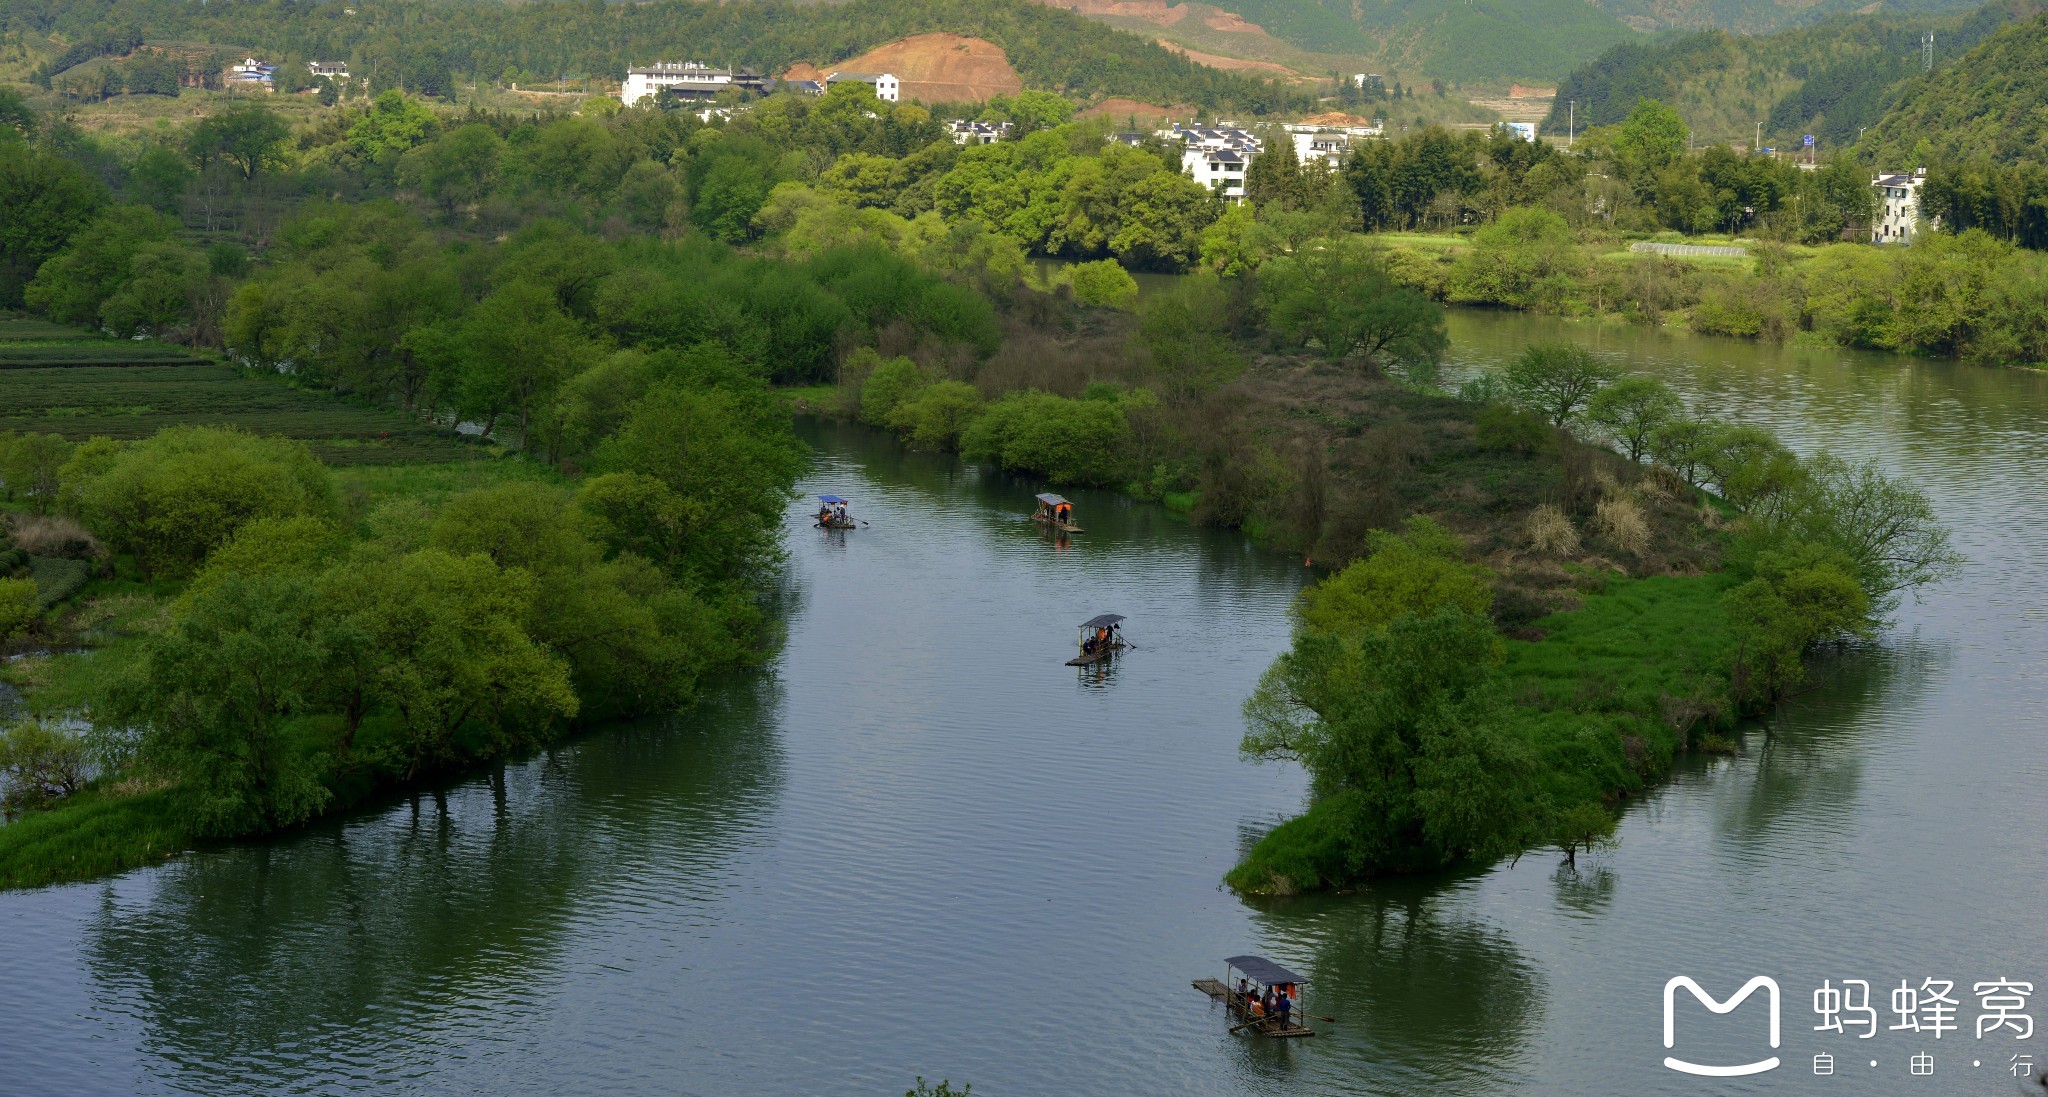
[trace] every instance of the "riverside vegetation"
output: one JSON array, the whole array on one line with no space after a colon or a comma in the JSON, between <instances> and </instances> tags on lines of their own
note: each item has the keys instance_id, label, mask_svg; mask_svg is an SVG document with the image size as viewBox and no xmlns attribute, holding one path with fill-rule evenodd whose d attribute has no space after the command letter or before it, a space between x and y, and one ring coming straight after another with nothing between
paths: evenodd
<instances>
[{"instance_id":1,"label":"riverside vegetation","mask_svg":"<svg viewBox=\"0 0 2048 1097\"><path fill-rule=\"evenodd\" d=\"M1676 750L1701 747L1796 682L1806 650L1868 629L1892 591L1940 575L1951 558L1921 499L1865 469L1796 459L1759 431L1689 419L1670 394L1565 348L1536 348L1500 384L1437 392L1443 313L1370 240L1329 230L1327 201L1226 210L1150 149L1111 144L1056 96L1027 94L992 106L1022 123L1020 141L958 149L917 106L885 107L853 83L815 100L779 95L725 121L599 99L578 116L448 115L393 91L295 132L259 105L234 106L179 132L96 139L31 114L0 156L7 208L39 211L0 225L5 293L41 318L226 355L250 394L287 384L340 410L362 402L413 424L480 431L500 458L369 467L296 438L195 426L96 438L55 409L8 442L8 484L29 514L11 523L27 557L69 559L98 575L83 591L16 616L33 642L83 640L98 650L18 663L33 721L10 732L7 772L25 817L0 830L0 878L16 884L89 875L166 854L202 837L263 833L425 778L529 749L582 722L681 704L702 675L749 659L764 639L757 592L774 559L774 527L801 461L769 385L798 386L909 439L1064 483L1111 483L1345 568L1303 602L1301 641L1254 701L1253 754L1298 756L1316 779L1310 814L1273 833L1231 881L1247 891L1299 890L1557 840L1577 849L1602 801L1652 781ZM1124 265L1199 271L1143 299ZM1031 251L1083 261L1052 281L1032 274ZM1402 774L1372 788L1353 763L1370 754ZM1306 187L1316 173L1266 169L1259 186ZM1917 546L1918 569L1882 569L1903 543Z\"/></svg>"}]
</instances>

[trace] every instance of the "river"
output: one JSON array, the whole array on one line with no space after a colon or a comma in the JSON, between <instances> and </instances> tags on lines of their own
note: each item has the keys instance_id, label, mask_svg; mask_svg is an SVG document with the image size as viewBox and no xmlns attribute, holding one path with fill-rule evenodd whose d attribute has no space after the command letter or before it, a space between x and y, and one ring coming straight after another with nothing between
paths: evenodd
<instances>
[{"instance_id":1,"label":"river","mask_svg":"<svg viewBox=\"0 0 2048 1097\"><path fill-rule=\"evenodd\" d=\"M723 683L683 716L598 732L529 760L268 842L204 851L111 880L0 896L0 1088L52 1093L588 1092L709 1095L902 1093L916 1075L973 1083L977 1094L2012 1093L2011 1056L2048 1064L2045 1041L1974 1035L1975 981L2032 981L2031 1016L2048 1021L2047 761L2039 747L2048 680L2048 377L1874 356L1459 312L1452 373L1500 363L1531 338L1575 338L1673 382L1694 404L1777 429L1793 446L1875 458L1928 491L1971 561L1964 574L1906 605L1884 640L1818 667L1818 684L1726 758L1685 761L1670 782L1628 807L1617 848L1565 870L1549 851L1452 878L1399 881L1356 894L1245 904L1217 886L1242 849L1301 803L1299 771L1240 761L1238 705L1287 638L1289 600L1309 576L1291 559L1108 493L1071 492L1088 532L1056 545L1021 519L1038 485L913 453L857 426L803 423L820 456L805 489L850 495L864 527L827 535L791 508L783 646L767 671ZM1314 1040L1286 1043L1227 1036L1225 1018L1187 984L1237 952L1261 952L1310 976L1308 1011L1336 1018ZM1768 1050L1751 1005L1722 1018L1691 1007L1676 1051L1707 1063L1782 1056L1779 1070L1714 1084L1665 1069L1660 992L1680 973L1721 997L1759 973L1783 986L1783 1046ZM1890 1032L1889 988L1953 979L1961 1033ZM1868 979L1881 1021L1874 1039L1814 1030L1813 989ZM1064 668L1076 622L1101 611L1126 614L1137 647L1106 670ZM1932 1053L1936 1077L1909 1077L1908 1055Z\"/></svg>"}]
</instances>

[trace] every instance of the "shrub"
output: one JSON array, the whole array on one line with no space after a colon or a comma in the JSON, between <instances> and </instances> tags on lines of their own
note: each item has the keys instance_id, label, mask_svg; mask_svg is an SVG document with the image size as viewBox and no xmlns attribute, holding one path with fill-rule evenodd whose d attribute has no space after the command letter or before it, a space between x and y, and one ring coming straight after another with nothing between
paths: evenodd
<instances>
[{"instance_id":1,"label":"shrub","mask_svg":"<svg viewBox=\"0 0 2048 1097\"><path fill-rule=\"evenodd\" d=\"M37 584L30 578L0 579L0 643L25 633L34 625L42 610Z\"/></svg>"},{"instance_id":2,"label":"shrub","mask_svg":"<svg viewBox=\"0 0 2048 1097\"><path fill-rule=\"evenodd\" d=\"M1544 503L1535 508L1527 521L1527 530L1532 547L1538 552L1561 556L1577 555L1580 547L1579 535L1568 517L1554 504Z\"/></svg>"},{"instance_id":3,"label":"shrub","mask_svg":"<svg viewBox=\"0 0 2048 1097\"><path fill-rule=\"evenodd\" d=\"M1074 265L1066 271L1076 300L1085 305L1123 310L1131 309L1137 303L1138 287L1135 279L1114 260L1099 260Z\"/></svg>"},{"instance_id":4,"label":"shrub","mask_svg":"<svg viewBox=\"0 0 2048 1097\"><path fill-rule=\"evenodd\" d=\"M1639 558L1648 551L1650 539L1649 527L1641 508L1634 500L1618 494L1600 499L1596 510L1595 523L1603 535L1617 546Z\"/></svg>"},{"instance_id":5,"label":"shrub","mask_svg":"<svg viewBox=\"0 0 2048 1097\"><path fill-rule=\"evenodd\" d=\"M926 379L917 365L909 358L899 357L878 362L868 373L860 388L860 418L871 425L886 426L898 404L913 396L926 385Z\"/></svg>"},{"instance_id":6,"label":"shrub","mask_svg":"<svg viewBox=\"0 0 2048 1097\"><path fill-rule=\"evenodd\" d=\"M898 404L890 414L888 425L916 447L938 450L958 449L962 434L975 419L983 413L984 405L978 390L964 382L948 380L937 382L921 390L912 398Z\"/></svg>"},{"instance_id":7,"label":"shrub","mask_svg":"<svg viewBox=\"0 0 2048 1097\"><path fill-rule=\"evenodd\" d=\"M86 528L74 519L62 516L17 516L11 524L10 535L14 544L31 556L88 560L104 556L105 550Z\"/></svg>"},{"instance_id":8,"label":"shrub","mask_svg":"<svg viewBox=\"0 0 2048 1097\"><path fill-rule=\"evenodd\" d=\"M1116 480L1124 461L1130 431L1120 402L1095 399L1074 400L1036 391L1011 394L988 408L961 436L961 450L970 459L995 461L1005 470L1040 472L1054 483L1102 484Z\"/></svg>"},{"instance_id":9,"label":"shrub","mask_svg":"<svg viewBox=\"0 0 2048 1097\"><path fill-rule=\"evenodd\" d=\"M85 782L87 768L86 751L78 738L30 719L0 734L0 807L9 816L42 807L50 801L77 792Z\"/></svg>"},{"instance_id":10,"label":"shrub","mask_svg":"<svg viewBox=\"0 0 2048 1097\"><path fill-rule=\"evenodd\" d=\"M1484 450L1530 454L1542 451L1551 443L1551 429L1543 418L1534 413L1503 404L1489 404L1481 409L1475 419L1475 437L1478 445Z\"/></svg>"},{"instance_id":11,"label":"shrub","mask_svg":"<svg viewBox=\"0 0 2048 1097\"><path fill-rule=\"evenodd\" d=\"M1349 634L1382 630L1402 616L1428 617L1447 605L1477 616L1489 613L1493 597L1492 576L1485 567L1462 563L1462 546L1455 536L1428 517L1410 517L1402 534L1374 530L1369 536L1370 555L1303 593L1298 612L1305 631Z\"/></svg>"}]
</instances>

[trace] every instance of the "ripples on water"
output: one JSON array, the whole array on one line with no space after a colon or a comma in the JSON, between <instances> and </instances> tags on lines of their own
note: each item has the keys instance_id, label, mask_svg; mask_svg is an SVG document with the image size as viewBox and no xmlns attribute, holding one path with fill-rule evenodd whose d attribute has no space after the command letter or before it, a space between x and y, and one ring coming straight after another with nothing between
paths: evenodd
<instances>
[{"instance_id":1,"label":"ripples on water","mask_svg":"<svg viewBox=\"0 0 2048 1097\"><path fill-rule=\"evenodd\" d=\"M824 454L807 487L850 495L868 527L826 535L791 509L787 644L768 674L725 684L684 717L598 733L524 763L274 843L207 852L108 882L0 896L0 1079L37 1078L39 1092L372 1092L899 1093L917 1073L1003 1093L1705 1093L1661 1068L1658 991L1681 969L1723 992L1752 970L1776 973L1787 988L1786 1060L1812 1055L1802 999L1821 978L2028 977L2048 986L2040 960L2043 767L2032 733L2042 718L2045 388L2038 377L1571 326L1669 378L1699 405L1772 425L1796 445L1875 457L1927 487L1973 561L1966 574L1906 609L1885 643L1845 654L1736 758L1691 762L1625 817L1620 848L1566 871L1548 853L1452 879L1397 881L1362 894L1245 905L1216 881L1249 841L1300 804L1300 774L1239 760L1237 706L1287 639L1286 606L1304 577L1296 562L1107 494L1075 493L1088 532L1061 550L1021 519L1037 486L910 454L855 428L812 427ZM1225 1020L1186 984L1238 951L1259 951L1312 975L1308 1009L1338 1018L1316 1040L1292 1044L1225 1037ZM1546 328L1538 321L1466 314L1453 330L1465 370L1500 361ZM1127 614L1137 648L1103 671L1063 667L1079 620L1105 610ZM1715 1092L1809 1091L1791 1068ZM1873 1048L1900 1062L1911 1046L1881 1033Z\"/></svg>"}]
</instances>

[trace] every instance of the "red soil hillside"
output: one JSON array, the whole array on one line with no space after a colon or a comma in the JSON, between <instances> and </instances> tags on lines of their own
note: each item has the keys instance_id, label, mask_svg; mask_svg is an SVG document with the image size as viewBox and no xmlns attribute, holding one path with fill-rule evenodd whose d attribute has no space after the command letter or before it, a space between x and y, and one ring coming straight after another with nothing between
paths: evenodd
<instances>
[{"instance_id":1,"label":"red soil hillside","mask_svg":"<svg viewBox=\"0 0 2048 1097\"><path fill-rule=\"evenodd\" d=\"M1135 116L1141 126L1175 120L1190 120L1196 115L1197 108L1189 103L1165 107L1126 98L1110 98L1079 112L1080 117L1107 117L1121 125Z\"/></svg>"},{"instance_id":2,"label":"red soil hillside","mask_svg":"<svg viewBox=\"0 0 2048 1097\"><path fill-rule=\"evenodd\" d=\"M783 74L783 78L821 80L832 71L892 73L902 82L902 98L934 102L982 101L996 94L1014 94L1022 89L1022 82L1001 48L985 40L944 33L921 34L882 45L859 56L824 66L800 64Z\"/></svg>"}]
</instances>

